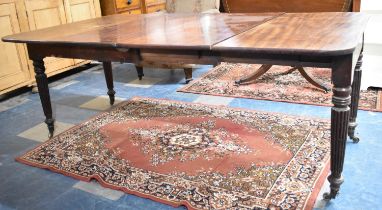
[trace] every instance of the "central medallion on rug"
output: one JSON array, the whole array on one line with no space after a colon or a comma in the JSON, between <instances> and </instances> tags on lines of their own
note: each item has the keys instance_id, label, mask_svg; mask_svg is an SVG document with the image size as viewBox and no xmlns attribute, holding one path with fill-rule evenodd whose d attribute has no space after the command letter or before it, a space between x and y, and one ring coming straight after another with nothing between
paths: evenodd
<instances>
[{"instance_id":1,"label":"central medallion on rug","mask_svg":"<svg viewBox=\"0 0 382 210\"><path fill-rule=\"evenodd\" d=\"M103 186L120 190L174 206L184 205L191 209L219 209L238 208L251 209L255 208L264 209L278 207L285 209L296 209L311 208L326 174L330 148L330 126L328 121L240 109L145 98L135 98L120 105L108 112L102 114L53 138L22 156L16 160L30 165L48 169L83 180L97 179Z\"/></svg>"}]
</instances>

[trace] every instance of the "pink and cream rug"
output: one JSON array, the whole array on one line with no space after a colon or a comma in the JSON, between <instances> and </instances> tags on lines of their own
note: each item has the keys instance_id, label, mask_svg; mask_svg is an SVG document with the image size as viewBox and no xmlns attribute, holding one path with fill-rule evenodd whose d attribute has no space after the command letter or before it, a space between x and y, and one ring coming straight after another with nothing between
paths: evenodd
<instances>
[{"instance_id":1,"label":"pink and cream rug","mask_svg":"<svg viewBox=\"0 0 382 210\"><path fill-rule=\"evenodd\" d=\"M148 98L135 98L120 104L113 109L64 132L16 159L22 163L54 171L84 181L96 179L104 186L174 206L184 205L191 209L271 209L275 208L290 209L311 209L319 191L328 173L328 165L330 146L330 122L326 120L298 117L280 114L248 110Z\"/></svg>"},{"instance_id":2,"label":"pink and cream rug","mask_svg":"<svg viewBox=\"0 0 382 210\"><path fill-rule=\"evenodd\" d=\"M184 92L231 97L254 98L252 99L279 101L285 102L317 105L326 106L332 106L331 100L332 92L328 93L316 88L305 80L298 71L288 74L284 74L292 67L284 66L274 66L264 75L251 84L245 84L238 86L234 86L234 81L246 75L250 74L261 65L247 64L239 64L223 63L209 71L200 78L196 79L189 84L177 91ZM359 104L360 109L374 111L382 111L382 91L377 89L371 89L366 91L361 91L361 95ZM305 68L309 73L330 87L331 75L331 70L322 68Z\"/></svg>"}]
</instances>

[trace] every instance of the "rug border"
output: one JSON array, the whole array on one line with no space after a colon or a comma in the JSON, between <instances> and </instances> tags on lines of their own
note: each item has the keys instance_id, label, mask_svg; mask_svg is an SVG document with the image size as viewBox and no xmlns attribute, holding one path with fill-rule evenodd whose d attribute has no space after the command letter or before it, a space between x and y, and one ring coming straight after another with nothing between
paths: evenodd
<instances>
[{"instance_id":1,"label":"rug border","mask_svg":"<svg viewBox=\"0 0 382 210\"><path fill-rule=\"evenodd\" d=\"M187 207L187 209L196 210L193 206L186 201L174 202L162 199L149 195L135 191L122 187L110 184L104 181L101 177L97 175L93 175L88 177L78 175L73 173L58 169L52 166L47 166L24 159L23 157L33 151L50 143L54 138L59 136L66 132L70 131L77 128L83 124L89 121L106 114L110 111L119 107L131 101L139 99L157 99L153 98L135 96L113 106L108 109L96 114L96 115L82 121L76 125L70 128L65 130L42 143L30 149L27 149L26 152L22 152L22 155L19 155L14 159L18 162L26 165L43 169L67 176L71 178L90 183L93 178L103 187L124 192L125 193L137 196L142 198L149 199L156 202L169 205L175 208L182 206L182 205ZM168 100L166 99L158 99L161 100Z\"/></svg>"},{"instance_id":2,"label":"rug border","mask_svg":"<svg viewBox=\"0 0 382 210\"><path fill-rule=\"evenodd\" d=\"M68 177L73 178L80 181L91 182L92 179L94 179L103 187L124 192L124 193L134 195L143 198L152 200L160 203L169 205L176 208L181 206L185 206L188 208L186 209L198 210L192 206L187 201L173 202L155 197L154 196L131 190L126 188L110 184L104 181L101 177L97 175L93 175L88 177L78 175L70 172L66 172L63 170L61 170L51 166L46 166L36 163L27 161L21 157L25 155L23 155L16 158L14 159L17 161L26 165L27 165L47 170L52 171L56 173L64 175Z\"/></svg>"},{"instance_id":3,"label":"rug border","mask_svg":"<svg viewBox=\"0 0 382 210\"><path fill-rule=\"evenodd\" d=\"M232 99L239 98L250 99L262 101L267 101L282 102L292 104L301 104L318 106L323 107L333 107L333 105L315 103L307 101L296 101L284 100L280 99L268 98L254 97L237 95L233 96L223 95L225 94L219 94L204 92L205 93L195 91L185 90L190 87L195 83L213 73L213 69L217 67L213 67L213 68L204 73L199 77L191 81L191 82L176 90L176 92L189 93L201 95L208 95L224 97L229 98L234 98ZM377 90L377 102L376 107L375 109L369 108L365 108L359 107L358 110L377 112L382 112L382 90Z\"/></svg>"},{"instance_id":4,"label":"rug border","mask_svg":"<svg viewBox=\"0 0 382 210\"><path fill-rule=\"evenodd\" d=\"M317 187L319 188L316 190L313 190L310 195L305 204L303 209L313 209L316 202L319 194L323 186L330 171L330 156L327 161L324 163L325 167L324 168L316 180L314 186L313 184L313 189L315 189Z\"/></svg>"},{"instance_id":5,"label":"rug border","mask_svg":"<svg viewBox=\"0 0 382 210\"><path fill-rule=\"evenodd\" d=\"M26 165L35 167L47 170L73 178L81 181L90 182L94 179L102 186L109 189L118 190L128 194L134 195L142 198L149 199L156 202L169 205L176 208L182 206L188 207L186 209L197 210L190 203L186 201L174 202L162 199L126 188L107 183L98 175L94 175L87 177L79 175L73 173L58 169L53 166L48 166L37 163L24 159L23 157L33 151L50 143L56 137L62 135L67 132L77 128L83 124L89 121L106 114L110 111L119 107L131 101L137 101L141 99L146 100L164 101L168 101L178 103L182 103L194 105L196 104L211 107L223 107L235 110L240 110L261 113L271 113L284 116L291 116L297 118L318 120L325 121L331 121L324 118L302 116L282 113L278 112L274 112L250 109L246 108L232 107L221 105L217 105L205 104L197 102L190 102L160 98L153 98L147 97L135 96L113 106L108 109L96 114L95 116L89 118L66 130L47 140L43 143L26 150L26 152L22 152L22 155L18 155L15 159L16 161ZM321 188L318 190L313 190L309 197L304 204L304 208L312 209L323 184L327 175L329 171L329 159L323 164L325 165L324 169L317 178L314 185L312 186L313 188L317 187Z\"/></svg>"},{"instance_id":6,"label":"rug border","mask_svg":"<svg viewBox=\"0 0 382 210\"><path fill-rule=\"evenodd\" d=\"M151 99L163 101L169 101L177 103L184 103L194 105L201 105L211 107L220 107L227 108L239 111L245 111L263 113L271 113L283 116L287 116L296 117L303 119L309 119L320 120L330 122L330 119L328 118L319 117L315 116L312 117L299 115L295 114L289 114L281 112L275 111L270 111L254 109L250 108L236 107L232 107L225 105L221 105L207 104L200 102L193 102L176 100L164 98L153 98L147 97L135 96L123 102L125 103L129 100L138 99ZM87 119L85 122L88 121Z\"/></svg>"}]
</instances>

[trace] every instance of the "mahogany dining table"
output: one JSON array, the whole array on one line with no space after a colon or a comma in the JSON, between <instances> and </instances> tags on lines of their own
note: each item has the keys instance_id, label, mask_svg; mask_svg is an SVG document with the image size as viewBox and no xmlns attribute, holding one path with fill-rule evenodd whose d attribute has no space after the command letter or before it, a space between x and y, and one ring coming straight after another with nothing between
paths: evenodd
<instances>
[{"instance_id":1,"label":"mahogany dining table","mask_svg":"<svg viewBox=\"0 0 382 210\"><path fill-rule=\"evenodd\" d=\"M327 177L330 184L330 191L324 195L324 199L332 199L336 197L343 182L342 175L347 136L356 142L360 141L355 135L356 121L360 88L364 29L369 17L359 13L264 13L242 14L170 14L158 13L142 15L127 15L123 14L108 16L12 35L2 38L3 42L26 43L29 56L33 63L38 90L50 135L53 136L54 126L48 83L43 60L46 57L55 57L97 60L103 62L104 70L110 103L114 104L114 95L113 80L111 62L128 62L138 64L147 60L172 64L216 64L223 62L248 63L332 68L332 87L331 130L331 155L330 166L331 174Z\"/></svg>"}]
</instances>

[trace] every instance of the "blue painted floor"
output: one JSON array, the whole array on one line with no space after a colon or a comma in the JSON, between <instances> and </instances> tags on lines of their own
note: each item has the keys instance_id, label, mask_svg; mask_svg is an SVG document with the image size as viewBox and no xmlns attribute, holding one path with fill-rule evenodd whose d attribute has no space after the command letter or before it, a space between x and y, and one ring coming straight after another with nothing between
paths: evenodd
<instances>
[{"instance_id":1,"label":"blue painted floor","mask_svg":"<svg viewBox=\"0 0 382 210\"><path fill-rule=\"evenodd\" d=\"M79 181L56 173L24 165L14 161L14 158L41 143L28 138L17 136L21 133L41 123L44 119L38 95L27 92L0 102L0 209L34 209L38 210L51 209L167 209L174 209L169 206L131 195L103 190L91 193L80 187ZM361 210L382 209L382 113L360 111L358 120L359 124L357 131L362 140L359 144L347 143L347 147L344 174L345 181L337 198L319 209L331 209ZM106 87L102 70L99 65L90 69L50 83L53 106L55 117L58 122L70 124L77 124L97 114L99 110L80 108L81 105L102 95L106 95ZM116 96L126 99L136 96L142 96L187 101L197 101L199 97L206 97L194 94L176 93L177 89L184 85L183 70L145 69L146 78L153 78L157 83L143 87L125 86L137 78L133 65L125 64L123 65L115 65L114 72ZM210 102L228 103L228 106L284 113L295 115L325 118L330 118L330 108L324 107L245 99L219 98L210 97ZM198 77L209 69L209 65L194 70L194 78Z\"/></svg>"}]
</instances>

